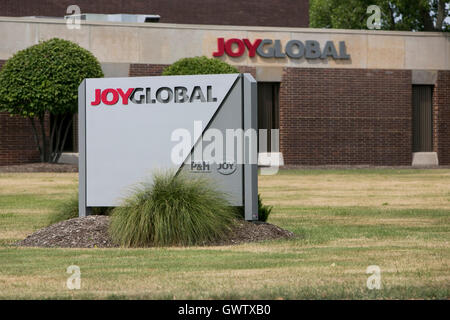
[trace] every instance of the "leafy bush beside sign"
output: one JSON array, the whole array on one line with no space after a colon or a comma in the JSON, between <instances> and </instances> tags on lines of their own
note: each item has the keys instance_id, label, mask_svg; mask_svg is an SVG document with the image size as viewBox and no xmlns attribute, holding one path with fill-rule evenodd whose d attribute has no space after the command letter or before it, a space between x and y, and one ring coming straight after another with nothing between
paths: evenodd
<instances>
[{"instance_id":1,"label":"leafy bush beside sign","mask_svg":"<svg viewBox=\"0 0 450 320\"><path fill-rule=\"evenodd\" d=\"M0 111L4 111L14 115L21 116L29 119L32 125L35 142L40 152L41 162L57 162L63 149L74 114L77 110L78 88L83 79L103 77L103 73L99 62L89 51L70 41L55 38L22 50L13 55L5 64L0 72ZM47 115L52 115L51 121L46 121Z\"/></svg>"},{"instance_id":2,"label":"leafy bush beside sign","mask_svg":"<svg viewBox=\"0 0 450 320\"><path fill-rule=\"evenodd\" d=\"M162 75L185 75L208 74L219 74L240 73L235 67L230 65L227 63L217 59L209 58L202 56L200 57L184 58L177 61L171 65L164 69Z\"/></svg>"}]
</instances>

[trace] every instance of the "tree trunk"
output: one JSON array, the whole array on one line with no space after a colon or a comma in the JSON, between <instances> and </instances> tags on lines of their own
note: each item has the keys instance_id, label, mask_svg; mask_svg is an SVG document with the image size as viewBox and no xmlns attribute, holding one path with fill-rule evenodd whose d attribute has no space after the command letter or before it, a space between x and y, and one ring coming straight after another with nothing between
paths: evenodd
<instances>
[{"instance_id":1,"label":"tree trunk","mask_svg":"<svg viewBox=\"0 0 450 320\"><path fill-rule=\"evenodd\" d=\"M56 156L55 162L59 162L58 161L63 151L69 130L70 127L73 121L73 114L70 118L70 119L66 126L63 138L60 145L59 151Z\"/></svg>"},{"instance_id":2,"label":"tree trunk","mask_svg":"<svg viewBox=\"0 0 450 320\"><path fill-rule=\"evenodd\" d=\"M423 7L421 7L420 12L420 13L422 17L422 22L424 27L424 31L435 31L435 27L434 27L432 19L430 15L430 12Z\"/></svg>"},{"instance_id":3,"label":"tree trunk","mask_svg":"<svg viewBox=\"0 0 450 320\"><path fill-rule=\"evenodd\" d=\"M54 140L55 132L59 116L57 114L52 120L50 117L50 132L51 130L49 142L50 145L49 150L51 159L53 157L54 149Z\"/></svg>"},{"instance_id":4,"label":"tree trunk","mask_svg":"<svg viewBox=\"0 0 450 320\"><path fill-rule=\"evenodd\" d=\"M29 118L33 130L33 134L35 142L38 148L40 154L40 158L41 162L43 162L45 161L45 157L43 152L43 148L41 144L41 139L40 139L38 131L36 127L35 120L34 118Z\"/></svg>"},{"instance_id":5,"label":"tree trunk","mask_svg":"<svg viewBox=\"0 0 450 320\"><path fill-rule=\"evenodd\" d=\"M73 121L73 114L66 114L62 115L54 116L53 120L50 140L51 138L50 147L51 145L50 156L47 162L54 163L58 162L63 151L66 142L70 127Z\"/></svg>"},{"instance_id":6,"label":"tree trunk","mask_svg":"<svg viewBox=\"0 0 450 320\"><path fill-rule=\"evenodd\" d=\"M62 128L63 127L66 116L65 114L64 116L60 117L58 117L58 122L55 122L55 127L57 127L56 142L55 144L54 142L54 148L52 151L51 161L49 162L56 162L58 157L58 150L60 149L60 145Z\"/></svg>"},{"instance_id":7,"label":"tree trunk","mask_svg":"<svg viewBox=\"0 0 450 320\"><path fill-rule=\"evenodd\" d=\"M435 25L436 30L441 31L442 31L443 23L445 19L445 0L439 0L438 3L437 13L436 20L436 27Z\"/></svg>"},{"instance_id":8,"label":"tree trunk","mask_svg":"<svg viewBox=\"0 0 450 320\"><path fill-rule=\"evenodd\" d=\"M50 135L47 140L45 125L45 115L41 115L37 117L40 124L40 129L39 131L36 125L35 118L29 118L30 120L34 139L40 154L40 158L41 162L55 163L59 160L64 148L66 142L70 127L73 121L73 114L66 114L62 116L56 115L50 125ZM69 115L69 121L65 121Z\"/></svg>"},{"instance_id":9,"label":"tree trunk","mask_svg":"<svg viewBox=\"0 0 450 320\"><path fill-rule=\"evenodd\" d=\"M392 8L390 3L388 3L389 11L389 20L390 28L389 26L388 30L395 30L396 23L395 22L394 12L393 8Z\"/></svg>"},{"instance_id":10,"label":"tree trunk","mask_svg":"<svg viewBox=\"0 0 450 320\"><path fill-rule=\"evenodd\" d=\"M45 114L43 115L39 115L38 119L39 119L40 124L41 128L42 148L42 152L44 156L44 157L43 161L46 162L49 160L49 156L48 145L46 136L45 131Z\"/></svg>"}]
</instances>

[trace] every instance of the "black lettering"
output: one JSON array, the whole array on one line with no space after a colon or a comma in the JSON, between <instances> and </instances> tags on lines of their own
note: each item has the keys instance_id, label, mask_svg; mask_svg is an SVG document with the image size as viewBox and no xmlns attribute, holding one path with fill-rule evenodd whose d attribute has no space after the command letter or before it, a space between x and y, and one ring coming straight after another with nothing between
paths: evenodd
<instances>
[{"instance_id":1,"label":"black lettering","mask_svg":"<svg viewBox=\"0 0 450 320\"><path fill-rule=\"evenodd\" d=\"M281 44L280 40L275 40L274 48L275 54L275 58L283 58L287 55L286 54L282 52Z\"/></svg>"},{"instance_id":2,"label":"black lettering","mask_svg":"<svg viewBox=\"0 0 450 320\"><path fill-rule=\"evenodd\" d=\"M207 102L216 102L217 100L217 98L212 96L212 86L207 86Z\"/></svg>"},{"instance_id":3,"label":"black lettering","mask_svg":"<svg viewBox=\"0 0 450 320\"><path fill-rule=\"evenodd\" d=\"M193 90L191 95L190 100L191 103L195 101L196 100L198 100L202 102L206 102L206 100L202 91L200 87L201 86L195 86Z\"/></svg>"},{"instance_id":4,"label":"black lettering","mask_svg":"<svg viewBox=\"0 0 450 320\"><path fill-rule=\"evenodd\" d=\"M259 56L260 55L262 57L269 58L274 57L274 49L273 47L269 47L266 53L264 50L264 47L267 43L267 45L271 45L272 44L272 40L268 39L263 39L260 44L256 50Z\"/></svg>"},{"instance_id":5,"label":"black lettering","mask_svg":"<svg viewBox=\"0 0 450 320\"><path fill-rule=\"evenodd\" d=\"M171 101L173 96L173 93L171 89L167 87L162 87L158 89L156 93L156 100L161 103L167 103ZM167 98L163 99L162 96L162 94L164 91L167 92Z\"/></svg>"},{"instance_id":6,"label":"black lettering","mask_svg":"<svg viewBox=\"0 0 450 320\"><path fill-rule=\"evenodd\" d=\"M318 41L313 40L310 40L306 41L306 58L309 59L313 59L320 58L321 56L320 45Z\"/></svg>"},{"instance_id":7,"label":"black lettering","mask_svg":"<svg viewBox=\"0 0 450 320\"><path fill-rule=\"evenodd\" d=\"M146 102L147 104L151 103L151 88L146 88Z\"/></svg>"},{"instance_id":8,"label":"black lettering","mask_svg":"<svg viewBox=\"0 0 450 320\"><path fill-rule=\"evenodd\" d=\"M138 99L136 99L136 93L141 93L145 90L142 88L135 88L133 92L130 97L130 99L133 103L137 104L141 104L144 103L145 95L143 94L140 95Z\"/></svg>"},{"instance_id":9,"label":"black lettering","mask_svg":"<svg viewBox=\"0 0 450 320\"><path fill-rule=\"evenodd\" d=\"M340 54L339 59L347 60L351 58L351 57L346 51L346 46L345 41L340 41L339 44L339 48Z\"/></svg>"},{"instance_id":10,"label":"black lettering","mask_svg":"<svg viewBox=\"0 0 450 320\"><path fill-rule=\"evenodd\" d=\"M181 86L179 87L175 87L174 90L175 99L175 103L183 103L188 101L189 99L188 95L187 94L187 88L185 87L181 87Z\"/></svg>"},{"instance_id":11,"label":"black lettering","mask_svg":"<svg viewBox=\"0 0 450 320\"><path fill-rule=\"evenodd\" d=\"M286 54L291 58L299 58L303 57L305 50L304 44L301 41L297 40L290 40L286 45ZM297 47L297 53L294 52L294 47Z\"/></svg>"},{"instance_id":12,"label":"black lettering","mask_svg":"<svg viewBox=\"0 0 450 320\"><path fill-rule=\"evenodd\" d=\"M322 59L326 59L327 57L331 56L335 59L339 58L335 47L333 42L331 41L327 41L323 50L323 52L321 56Z\"/></svg>"}]
</instances>

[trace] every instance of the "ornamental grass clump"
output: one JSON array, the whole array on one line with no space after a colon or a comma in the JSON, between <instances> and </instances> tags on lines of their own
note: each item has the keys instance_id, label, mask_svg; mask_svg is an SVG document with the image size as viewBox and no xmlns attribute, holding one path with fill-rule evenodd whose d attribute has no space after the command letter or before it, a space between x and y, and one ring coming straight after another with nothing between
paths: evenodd
<instances>
[{"instance_id":1,"label":"ornamental grass clump","mask_svg":"<svg viewBox=\"0 0 450 320\"><path fill-rule=\"evenodd\" d=\"M272 206L264 205L261 197L259 193L258 196L258 220L263 222L267 222L269 216L272 211L273 207Z\"/></svg>"},{"instance_id":2,"label":"ornamental grass clump","mask_svg":"<svg viewBox=\"0 0 450 320\"><path fill-rule=\"evenodd\" d=\"M56 209L49 215L48 221L48 225L50 225L63 221L78 217L78 195L74 196L73 195L70 199L66 200L58 205Z\"/></svg>"},{"instance_id":3,"label":"ornamental grass clump","mask_svg":"<svg viewBox=\"0 0 450 320\"><path fill-rule=\"evenodd\" d=\"M60 203L55 209L49 216L48 221L48 225L50 225L63 221L79 217L79 205L78 192L70 198ZM92 215L108 215L111 211L111 207L92 207Z\"/></svg>"},{"instance_id":4,"label":"ornamental grass clump","mask_svg":"<svg viewBox=\"0 0 450 320\"><path fill-rule=\"evenodd\" d=\"M114 242L122 246L131 247L164 246L180 245L184 246L204 244L224 237L231 229L236 219L235 209L229 205L225 194L217 190L210 181L200 178L193 178L182 175L175 175L171 173L161 173L153 175L153 182L141 184L132 195L125 199L123 205L114 209L112 213L112 218L109 231Z\"/></svg>"}]
</instances>

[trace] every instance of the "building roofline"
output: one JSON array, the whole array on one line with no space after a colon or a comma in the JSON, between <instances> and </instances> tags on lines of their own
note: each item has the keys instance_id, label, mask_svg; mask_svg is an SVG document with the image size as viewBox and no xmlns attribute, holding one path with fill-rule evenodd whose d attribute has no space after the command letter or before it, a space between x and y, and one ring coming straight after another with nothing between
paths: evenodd
<instances>
[{"instance_id":1,"label":"building roofline","mask_svg":"<svg viewBox=\"0 0 450 320\"><path fill-rule=\"evenodd\" d=\"M152 28L171 29L214 30L218 31L222 30L227 31L234 30L239 31L262 32L280 32L303 33L336 34L343 34L392 36L396 35L401 36L421 36L450 38L450 33L442 32L423 32L401 31L371 30L339 29L311 28L274 27L248 26L211 25L179 24L159 23L161 22L149 23L131 23L115 22L93 21L80 21L81 25L98 26L132 27L137 28ZM8 22L46 24L67 24L63 18L41 18L19 17L6 17L0 16L0 22Z\"/></svg>"}]
</instances>

